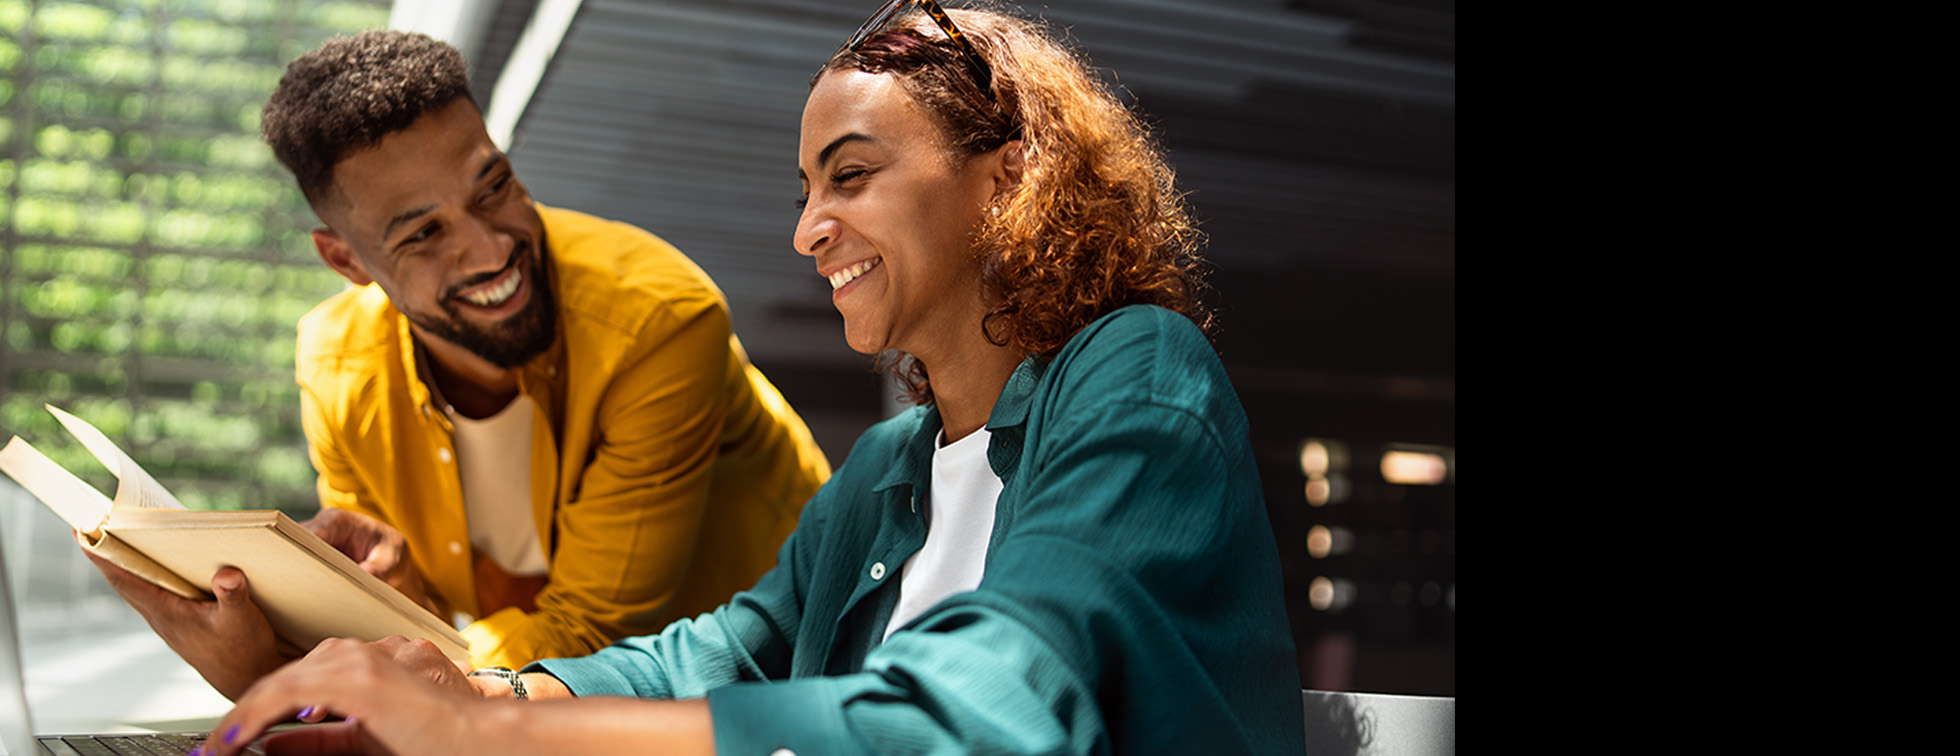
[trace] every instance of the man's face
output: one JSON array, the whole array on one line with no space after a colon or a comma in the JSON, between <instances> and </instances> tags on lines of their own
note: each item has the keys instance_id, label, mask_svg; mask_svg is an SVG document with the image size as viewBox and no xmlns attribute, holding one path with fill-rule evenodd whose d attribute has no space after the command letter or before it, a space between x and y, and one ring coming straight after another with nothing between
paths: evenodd
<instances>
[{"instance_id":1,"label":"man's face","mask_svg":"<svg viewBox=\"0 0 1960 756\"><path fill-rule=\"evenodd\" d=\"M334 167L332 193L319 209L329 228L314 233L323 260L357 285L375 282L418 331L418 337L444 340L500 367L515 367L551 346L556 328L542 221L506 157L489 138L477 109L466 99L459 99L340 162Z\"/></svg>"}]
</instances>

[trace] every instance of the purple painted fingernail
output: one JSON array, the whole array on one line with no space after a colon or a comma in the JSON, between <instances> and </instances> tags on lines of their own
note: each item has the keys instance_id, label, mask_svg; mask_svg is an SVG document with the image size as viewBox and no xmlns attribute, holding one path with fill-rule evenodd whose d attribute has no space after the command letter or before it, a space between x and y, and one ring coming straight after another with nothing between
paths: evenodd
<instances>
[{"instance_id":1,"label":"purple painted fingernail","mask_svg":"<svg viewBox=\"0 0 1960 756\"><path fill-rule=\"evenodd\" d=\"M316 707L310 706L298 712L300 713L296 716L300 719L305 719L313 714Z\"/></svg>"},{"instance_id":2,"label":"purple painted fingernail","mask_svg":"<svg viewBox=\"0 0 1960 756\"><path fill-rule=\"evenodd\" d=\"M223 742L227 744L232 744L235 740L241 729L241 725L235 724L226 732L223 738Z\"/></svg>"}]
</instances>

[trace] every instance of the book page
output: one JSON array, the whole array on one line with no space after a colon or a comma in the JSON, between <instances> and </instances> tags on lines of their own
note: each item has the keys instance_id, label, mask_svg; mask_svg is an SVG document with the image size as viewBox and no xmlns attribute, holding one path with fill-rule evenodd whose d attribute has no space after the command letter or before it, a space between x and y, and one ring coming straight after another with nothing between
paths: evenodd
<instances>
[{"instance_id":1,"label":"book page","mask_svg":"<svg viewBox=\"0 0 1960 756\"><path fill-rule=\"evenodd\" d=\"M0 452L0 469L47 505L76 530L94 536L111 511L112 503L105 495L59 465L21 438L14 436Z\"/></svg>"},{"instance_id":2,"label":"book page","mask_svg":"<svg viewBox=\"0 0 1960 756\"><path fill-rule=\"evenodd\" d=\"M166 508L184 510L184 506L131 458L92 425L51 405L44 405L95 457L118 477L119 485L114 501L115 507Z\"/></svg>"}]
</instances>

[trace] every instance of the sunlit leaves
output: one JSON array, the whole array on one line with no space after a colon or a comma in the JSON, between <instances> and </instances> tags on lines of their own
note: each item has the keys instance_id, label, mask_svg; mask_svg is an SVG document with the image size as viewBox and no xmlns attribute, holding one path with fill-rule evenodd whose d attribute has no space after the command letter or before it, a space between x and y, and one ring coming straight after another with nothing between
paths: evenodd
<instances>
[{"instance_id":1,"label":"sunlit leaves","mask_svg":"<svg viewBox=\"0 0 1960 756\"><path fill-rule=\"evenodd\" d=\"M306 232L315 219L258 135L260 109L288 61L330 36L385 24L387 0L299 3L229 0L0 0L0 157L0 222L9 231L0 250L0 366L0 438L18 433L108 491L114 481L57 427L41 405L52 401L97 424L193 507L311 509L313 474L297 424L298 390L292 379L294 326L300 315L345 284L315 259Z\"/></svg>"}]
</instances>

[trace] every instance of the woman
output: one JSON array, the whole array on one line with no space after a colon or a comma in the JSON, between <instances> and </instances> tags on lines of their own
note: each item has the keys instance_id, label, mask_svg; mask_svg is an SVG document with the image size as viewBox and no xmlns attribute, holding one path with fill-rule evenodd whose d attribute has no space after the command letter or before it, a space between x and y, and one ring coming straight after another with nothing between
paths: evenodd
<instances>
[{"instance_id":1,"label":"woman","mask_svg":"<svg viewBox=\"0 0 1960 756\"><path fill-rule=\"evenodd\" d=\"M330 643L245 694L208 743L227 754L277 720L342 715L355 722L283 734L278 745L400 752L591 752L624 747L659 753L883 752L1118 753L1298 753L1303 741L1296 663L1283 607L1278 563L1239 404L1203 332L1210 319L1198 301L1196 235L1174 189L1170 171L1137 122L1073 56L1034 25L1012 17L895 0L819 71L803 115L799 161L805 200L793 243L829 281L852 349L887 354L920 406L870 429L810 505L771 573L719 610L584 657L466 678L414 643Z\"/></svg>"}]
</instances>

